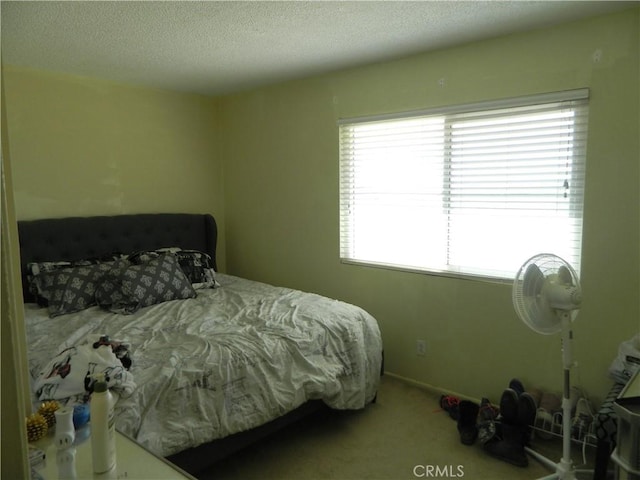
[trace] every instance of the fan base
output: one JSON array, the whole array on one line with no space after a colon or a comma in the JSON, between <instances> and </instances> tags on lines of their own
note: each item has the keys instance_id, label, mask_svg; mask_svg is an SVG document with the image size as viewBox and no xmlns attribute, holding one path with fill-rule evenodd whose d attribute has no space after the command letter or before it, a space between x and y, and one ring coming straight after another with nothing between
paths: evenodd
<instances>
[{"instance_id":1,"label":"fan base","mask_svg":"<svg viewBox=\"0 0 640 480\"><path fill-rule=\"evenodd\" d=\"M563 480L591 479L593 475L593 470L583 469L575 469L571 460L562 459L557 463L528 447L525 447L525 451L532 457L550 470L556 472L547 476L541 477L537 480L550 480L554 479Z\"/></svg>"}]
</instances>

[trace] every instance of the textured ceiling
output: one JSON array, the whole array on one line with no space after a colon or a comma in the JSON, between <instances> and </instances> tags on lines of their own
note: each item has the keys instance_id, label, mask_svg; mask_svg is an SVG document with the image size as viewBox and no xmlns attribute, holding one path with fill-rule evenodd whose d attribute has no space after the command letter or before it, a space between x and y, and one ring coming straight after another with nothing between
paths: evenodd
<instances>
[{"instance_id":1,"label":"textured ceiling","mask_svg":"<svg viewBox=\"0 0 640 480\"><path fill-rule=\"evenodd\" d=\"M292 1L161 1L157 2L101 1L1 1L2 63L108 79L120 82L213 95L233 92L271 83L394 58L519 31L535 29L630 7L638 2L592 1L546 1Z\"/></svg>"}]
</instances>

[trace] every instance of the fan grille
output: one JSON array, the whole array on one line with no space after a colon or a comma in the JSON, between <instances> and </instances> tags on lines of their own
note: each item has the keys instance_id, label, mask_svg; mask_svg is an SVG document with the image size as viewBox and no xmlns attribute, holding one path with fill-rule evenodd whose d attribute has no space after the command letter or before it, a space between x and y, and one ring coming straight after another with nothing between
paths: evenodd
<instances>
[{"instance_id":1,"label":"fan grille","mask_svg":"<svg viewBox=\"0 0 640 480\"><path fill-rule=\"evenodd\" d=\"M576 273L569 263L554 254L544 253L533 256L522 265L515 278L512 291L512 298L514 307L520 319L533 330L539 333L548 335L558 333L562 328L560 319L555 310L549 305L545 296L541 292L546 279L560 274L566 276L567 271L570 275L570 280L565 278L565 282L570 281L571 285L579 287L579 281ZM577 316L577 310L571 310L572 320Z\"/></svg>"}]
</instances>

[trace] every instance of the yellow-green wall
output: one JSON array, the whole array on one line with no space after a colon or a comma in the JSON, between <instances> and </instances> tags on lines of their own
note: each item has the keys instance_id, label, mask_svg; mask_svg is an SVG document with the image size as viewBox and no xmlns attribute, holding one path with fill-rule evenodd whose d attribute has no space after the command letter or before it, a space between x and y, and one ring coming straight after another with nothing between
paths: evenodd
<instances>
[{"instance_id":1,"label":"yellow-green wall","mask_svg":"<svg viewBox=\"0 0 640 480\"><path fill-rule=\"evenodd\" d=\"M17 219L53 216L107 214L152 211L213 212L221 226L220 265L230 273L321 293L361 305L378 318L383 332L387 370L415 381L475 397L488 396L497 401L504 386L515 375L527 384L561 390L560 339L535 334L518 320L511 305L510 286L497 284L340 264L338 245L338 157L336 121L341 118L587 87L591 90L582 280L585 301L575 326L575 355L580 364L573 377L594 397L603 397L610 383L606 371L619 342L640 331L639 186L639 9L530 33L514 35L213 99L199 96L117 85L105 81L5 67L4 72ZM427 339L427 356L415 356L415 339ZM601 60L594 63L593 53L600 50Z\"/></svg>"},{"instance_id":2,"label":"yellow-green wall","mask_svg":"<svg viewBox=\"0 0 640 480\"><path fill-rule=\"evenodd\" d=\"M225 175L226 234L228 270L243 276L318 292L363 306L379 320L384 336L387 371L427 384L477 397L486 396L496 399L512 377L519 377L528 385L559 391L563 388L559 337L537 335L518 320L511 305L511 286L340 264L339 253L337 119L342 118L456 104L586 87L591 90L582 274L585 301L575 326L575 355L580 365L573 378L595 397L602 397L610 385L606 371L621 341L640 331L639 284L639 64L638 8L634 10L525 34L513 35L403 59L226 96L219 103ZM414 353L417 338L427 339L427 356L419 357ZM385 229L385 218L380 218L380 228ZM602 58L593 61L597 50Z\"/></svg>"},{"instance_id":3,"label":"yellow-green wall","mask_svg":"<svg viewBox=\"0 0 640 480\"><path fill-rule=\"evenodd\" d=\"M203 96L126 86L100 80L6 66L4 72L7 96L8 131L10 137L17 219L21 220L34 218L152 212L176 212L213 213L223 228L224 220L222 166L217 153L219 141L214 99ZM220 245L220 265L224 266L224 236Z\"/></svg>"}]
</instances>

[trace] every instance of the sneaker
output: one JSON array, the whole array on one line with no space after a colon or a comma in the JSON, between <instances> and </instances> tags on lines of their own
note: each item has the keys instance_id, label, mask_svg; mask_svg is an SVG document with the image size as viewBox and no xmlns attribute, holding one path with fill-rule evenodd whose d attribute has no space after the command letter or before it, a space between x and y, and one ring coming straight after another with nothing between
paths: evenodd
<instances>
[{"instance_id":1,"label":"sneaker","mask_svg":"<svg viewBox=\"0 0 640 480\"><path fill-rule=\"evenodd\" d=\"M553 393L547 392L543 392L540 399L539 406L552 415L553 413L562 409L562 401L560 396Z\"/></svg>"},{"instance_id":2,"label":"sneaker","mask_svg":"<svg viewBox=\"0 0 640 480\"><path fill-rule=\"evenodd\" d=\"M590 425L593 421L593 415L589 401L584 397L582 397L577 400L574 416L572 420L571 433L573 439L582 440L589 430Z\"/></svg>"},{"instance_id":3,"label":"sneaker","mask_svg":"<svg viewBox=\"0 0 640 480\"><path fill-rule=\"evenodd\" d=\"M561 411L562 402L560 397L554 393L546 392L542 392L538 406L537 413L535 419L536 435L540 438L547 440L551 439L553 437L556 413Z\"/></svg>"},{"instance_id":4,"label":"sneaker","mask_svg":"<svg viewBox=\"0 0 640 480\"><path fill-rule=\"evenodd\" d=\"M447 395L442 395L440 398L440 406L444 411L448 412L450 417L455 420L458 420L459 414L459 405L460 401L458 397Z\"/></svg>"},{"instance_id":5,"label":"sneaker","mask_svg":"<svg viewBox=\"0 0 640 480\"><path fill-rule=\"evenodd\" d=\"M551 439L553 436L554 416L542 407L539 407L537 410L534 423L536 436L542 439L547 440Z\"/></svg>"},{"instance_id":6,"label":"sneaker","mask_svg":"<svg viewBox=\"0 0 640 480\"><path fill-rule=\"evenodd\" d=\"M491 402L486 398L482 398L478 413L477 422L478 438L481 444L485 444L495 437L497 432L496 429L496 419L498 416L499 412L498 408L491 404Z\"/></svg>"},{"instance_id":7,"label":"sneaker","mask_svg":"<svg viewBox=\"0 0 640 480\"><path fill-rule=\"evenodd\" d=\"M538 388L532 388L526 391L531 395L535 402L537 408L538 406L539 408L543 393L539 388Z\"/></svg>"},{"instance_id":8,"label":"sneaker","mask_svg":"<svg viewBox=\"0 0 640 480\"><path fill-rule=\"evenodd\" d=\"M570 390L570 400L571 412L574 413L579 399L585 396L580 388L575 386L572 386Z\"/></svg>"}]
</instances>

